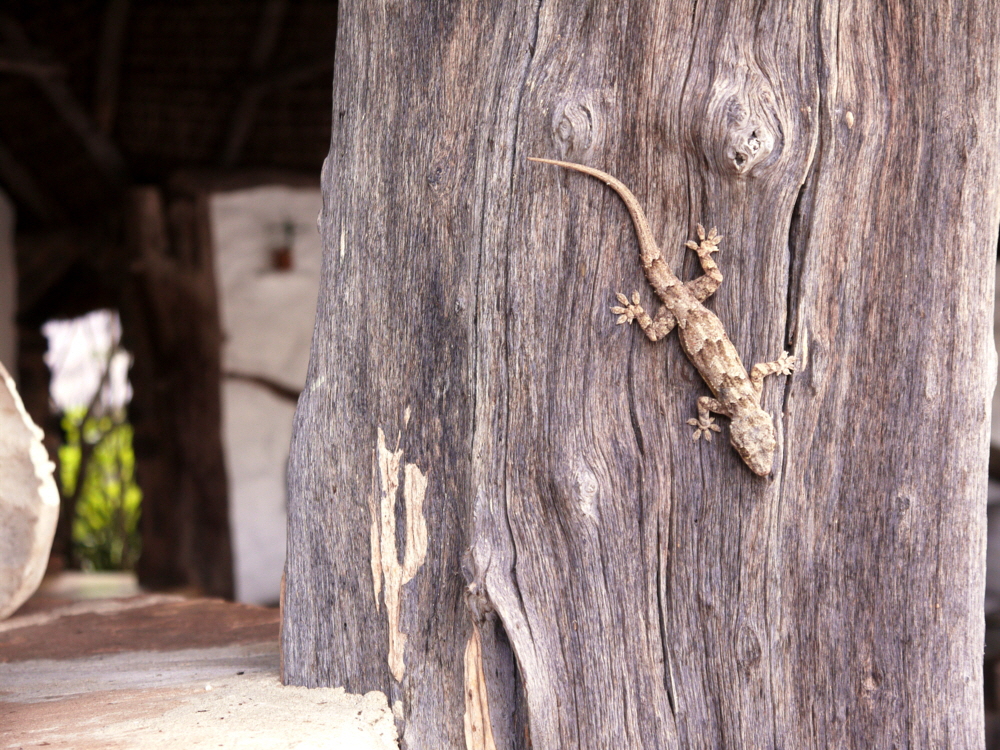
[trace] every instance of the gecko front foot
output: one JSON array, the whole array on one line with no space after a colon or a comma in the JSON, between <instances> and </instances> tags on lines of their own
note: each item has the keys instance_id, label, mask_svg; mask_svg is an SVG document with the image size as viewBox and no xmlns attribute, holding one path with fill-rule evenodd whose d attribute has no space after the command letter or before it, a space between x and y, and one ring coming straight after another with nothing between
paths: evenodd
<instances>
[{"instance_id":1,"label":"gecko front foot","mask_svg":"<svg viewBox=\"0 0 1000 750\"><path fill-rule=\"evenodd\" d=\"M783 352L775 364L778 366L778 373L785 375L790 375L795 370L796 360L795 356L790 355L786 352Z\"/></svg>"},{"instance_id":2,"label":"gecko front foot","mask_svg":"<svg viewBox=\"0 0 1000 750\"><path fill-rule=\"evenodd\" d=\"M640 303L640 298L638 292L634 290L631 302L627 296L620 293L616 293L616 297L622 306L615 306L611 307L611 313L618 315L617 324L629 324L637 318L641 319L645 312Z\"/></svg>"},{"instance_id":3,"label":"gecko front foot","mask_svg":"<svg viewBox=\"0 0 1000 750\"><path fill-rule=\"evenodd\" d=\"M696 441L703 436L706 442L711 442L712 438L712 432L721 432L721 428L714 423L714 417L706 416L697 419L693 418L686 421L690 425L696 427L692 437Z\"/></svg>"},{"instance_id":4,"label":"gecko front foot","mask_svg":"<svg viewBox=\"0 0 1000 750\"><path fill-rule=\"evenodd\" d=\"M700 242L688 241L684 245L694 251L701 257L706 257L719 250L718 246L723 237L718 235L717 228L713 227L707 232L701 224L696 225L697 232Z\"/></svg>"}]
</instances>

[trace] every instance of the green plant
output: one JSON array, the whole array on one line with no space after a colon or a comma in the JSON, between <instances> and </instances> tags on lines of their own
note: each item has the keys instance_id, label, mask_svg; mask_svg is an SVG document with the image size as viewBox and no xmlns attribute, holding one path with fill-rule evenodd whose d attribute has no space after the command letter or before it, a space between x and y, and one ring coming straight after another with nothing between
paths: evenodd
<instances>
[{"instance_id":1,"label":"green plant","mask_svg":"<svg viewBox=\"0 0 1000 750\"><path fill-rule=\"evenodd\" d=\"M64 496L75 499L75 514L72 525L73 557L83 570L131 570L141 553L138 526L142 493L134 479L135 460L132 445L132 427L127 421L124 411L97 416L87 416L87 408L82 407L65 411L62 420L65 441L59 452L61 483Z\"/></svg>"}]
</instances>

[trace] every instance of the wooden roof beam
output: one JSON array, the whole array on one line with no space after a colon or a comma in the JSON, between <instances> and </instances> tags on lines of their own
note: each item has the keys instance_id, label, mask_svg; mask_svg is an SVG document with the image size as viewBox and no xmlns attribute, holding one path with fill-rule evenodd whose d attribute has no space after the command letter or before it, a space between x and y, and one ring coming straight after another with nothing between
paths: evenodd
<instances>
[{"instance_id":1,"label":"wooden roof beam","mask_svg":"<svg viewBox=\"0 0 1000 750\"><path fill-rule=\"evenodd\" d=\"M65 71L61 66L47 61L27 58L8 45L0 44L0 72L31 76L64 75Z\"/></svg>"},{"instance_id":2,"label":"wooden roof beam","mask_svg":"<svg viewBox=\"0 0 1000 750\"><path fill-rule=\"evenodd\" d=\"M50 56L32 44L18 21L7 14L0 14L0 34L6 39L6 48L16 56L8 59L29 64L15 71L29 76L34 80L62 120L77 134L91 158L112 186L118 187L124 184L126 172L125 162L116 145L96 124L70 90L60 72L61 68L52 64Z\"/></svg>"},{"instance_id":3,"label":"wooden roof beam","mask_svg":"<svg viewBox=\"0 0 1000 750\"><path fill-rule=\"evenodd\" d=\"M246 85L243 90L233 112L220 160L221 165L228 168L235 166L249 135L263 91L252 85ZM252 75L259 76L266 67L273 53L287 9L287 0L267 0L260 18L255 41L249 62L249 69Z\"/></svg>"},{"instance_id":4,"label":"wooden roof beam","mask_svg":"<svg viewBox=\"0 0 1000 750\"><path fill-rule=\"evenodd\" d=\"M272 91L297 85L327 71L332 73L333 55L301 65L291 67L263 76L256 81L245 87L236 108L226 141L220 165L229 168L235 166L249 134L260 101L264 95Z\"/></svg>"},{"instance_id":5,"label":"wooden roof beam","mask_svg":"<svg viewBox=\"0 0 1000 750\"><path fill-rule=\"evenodd\" d=\"M108 0L104 15L96 70L93 105L94 118L99 129L106 134L111 134L117 110L122 54L124 44L130 0Z\"/></svg>"},{"instance_id":6,"label":"wooden roof beam","mask_svg":"<svg viewBox=\"0 0 1000 750\"><path fill-rule=\"evenodd\" d=\"M287 0L267 0L259 22L254 48L250 60L250 70L254 73L259 73L264 70L273 53L277 40L287 9Z\"/></svg>"},{"instance_id":7,"label":"wooden roof beam","mask_svg":"<svg viewBox=\"0 0 1000 750\"><path fill-rule=\"evenodd\" d=\"M64 223L65 215L60 206L53 201L39 185L29 170L21 164L10 150L0 141L0 180L14 198L27 207L38 219L47 224Z\"/></svg>"}]
</instances>

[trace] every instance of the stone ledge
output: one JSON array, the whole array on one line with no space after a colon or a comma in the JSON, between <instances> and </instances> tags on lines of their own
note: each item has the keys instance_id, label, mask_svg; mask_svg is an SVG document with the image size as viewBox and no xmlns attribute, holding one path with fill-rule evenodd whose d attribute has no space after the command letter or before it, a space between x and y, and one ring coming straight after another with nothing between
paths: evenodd
<instances>
[{"instance_id":1,"label":"stone ledge","mask_svg":"<svg viewBox=\"0 0 1000 750\"><path fill-rule=\"evenodd\" d=\"M17 615L0 624L0 748L35 748L87 750L94 748L336 748L340 750L389 750L397 747L395 725L384 694L352 695L339 688L282 687L278 679L278 610L209 599L189 599L168 595L145 596L65 603Z\"/></svg>"}]
</instances>

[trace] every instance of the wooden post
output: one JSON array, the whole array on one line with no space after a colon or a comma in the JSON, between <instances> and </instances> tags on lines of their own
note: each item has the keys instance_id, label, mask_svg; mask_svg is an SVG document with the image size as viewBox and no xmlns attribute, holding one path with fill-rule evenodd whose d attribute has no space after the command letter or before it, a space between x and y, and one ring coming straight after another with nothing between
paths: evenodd
<instances>
[{"instance_id":1,"label":"wooden post","mask_svg":"<svg viewBox=\"0 0 1000 750\"><path fill-rule=\"evenodd\" d=\"M998 215L1000 17L996 1L843 6L834 4L560 2L382 6L361 0L341 5L334 83L333 139L324 172L324 269L309 376L299 403L289 468L289 537L282 643L285 682L387 692L407 748L528 747L541 748L981 748L984 548L989 405L997 365L990 331ZM752 475L726 439L693 442L687 422L708 390L672 335L655 344L608 312L617 291L653 298L638 261L635 230L619 198L593 178L525 161L529 155L589 164L617 176L639 197L668 264L684 281L696 276L697 260L684 246L698 222L720 229L722 286L705 304L718 315L747 367L789 350L800 362L794 377L768 379L761 403L777 425L778 451L770 477Z\"/></svg>"},{"instance_id":2,"label":"wooden post","mask_svg":"<svg viewBox=\"0 0 1000 750\"><path fill-rule=\"evenodd\" d=\"M123 343L135 355L132 376L135 393L130 411L134 429L138 481L144 492L141 526L144 549L138 564L139 581L155 587L188 586L214 596L233 597L233 573L228 518L228 492L221 437L220 354L221 337L207 215L207 195L174 198L168 209L157 187L135 187L127 195L130 278L122 298Z\"/></svg>"}]
</instances>

